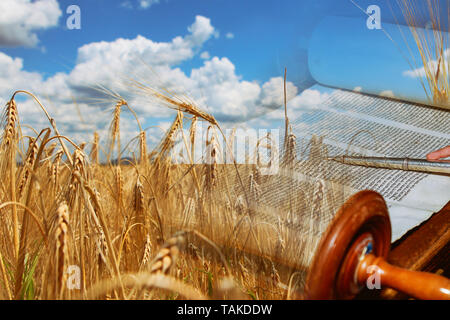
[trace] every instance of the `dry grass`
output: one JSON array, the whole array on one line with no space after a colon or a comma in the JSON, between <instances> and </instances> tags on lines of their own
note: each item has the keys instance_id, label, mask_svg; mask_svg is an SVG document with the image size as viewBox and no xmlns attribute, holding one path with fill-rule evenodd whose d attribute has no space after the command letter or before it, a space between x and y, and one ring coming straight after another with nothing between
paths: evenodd
<instances>
[{"instance_id":1,"label":"dry grass","mask_svg":"<svg viewBox=\"0 0 450 320\"><path fill-rule=\"evenodd\" d=\"M424 90L430 101L439 106L450 108L449 98L450 94L450 67L449 34L450 30L444 31L445 24L449 28L450 7L448 2L446 2L446 8L441 6L441 1L437 0L397 0L399 6L408 25L417 47L417 51L420 55L421 62L415 61L412 50L406 42L406 44L413 60L412 64L415 68L419 68L419 63L423 67L424 75L421 81ZM420 25L419 22L425 17L430 24L425 28L416 28ZM440 16L441 12L447 12L447 21L441 21Z\"/></svg>"}]
</instances>

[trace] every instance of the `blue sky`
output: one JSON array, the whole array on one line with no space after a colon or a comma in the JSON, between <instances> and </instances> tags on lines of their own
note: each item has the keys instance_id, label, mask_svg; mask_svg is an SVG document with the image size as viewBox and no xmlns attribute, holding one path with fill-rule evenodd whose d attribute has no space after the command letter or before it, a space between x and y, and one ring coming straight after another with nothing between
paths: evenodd
<instances>
[{"instance_id":1,"label":"blue sky","mask_svg":"<svg viewBox=\"0 0 450 320\"><path fill-rule=\"evenodd\" d=\"M193 1L179 0L162 0L146 9L141 8L137 0L92 0L76 1L82 11L82 30L68 31L64 26L64 13L61 18L58 27L39 32L40 44L33 49L15 48L3 48L4 52L11 55L23 57L25 68L31 71L39 71L50 75L57 71L66 71L75 64L78 48L87 43L102 41L113 41L118 37L131 38L142 35L155 41L166 41L185 32L186 26L190 25L197 14L210 18L213 24L221 34L221 40L207 43L205 48L213 55L229 57L245 79L251 80L272 75L279 75L285 64L283 61L289 51L306 48L307 35L301 33L311 32L311 27L325 12L332 12L333 1L320 1L323 5L304 4L304 1L287 1L281 4L277 1L223 1L197 0ZM200 65L202 61L198 58L183 64L183 71L188 72L190 68ZM58 1L62 10L75 2L74 1ZM225 41L227 32L236 36L231 41ZM305 8L314 8L314 15L305 14ZM133 6L126 8L127 2ZM43 46L45 51L41 52Z\"/></svg>"},{"instance_id":2,"label":"blue sky","mask_svg":"<svg viewBox=\"0 0 450 320\"><path fill-rule=\"evenodd\" d=\"M313 1L297 0L257 0L232 1L224 0L160 0L145 8L140 7L139 0L59 0L59 6L63 12L56 27L38 31L40 43L33 48L1 48L8 55L24 58L24 69L40 72L48 77L58 71L69 71L76 63L77 49L87 43L103 41L113 41L119 37L132 38L141 35L156 41L165 41L183 33L196 15L201 15L209 18L220 33L220 39L205 44L205 49L213 56L226 56L234 63L241 76L246 80L262 79L280 75L284 67L291 66L291 76L300 82L308 79L305 69L306 53L311 35L318 23L325 17L331 15L357 17L365 19L365 14L349 0L317 0ZM402 15L397 9L392 12L388 1L356 0L356 4L363 8L375 3L382 7L382 22L403 22ZM65 28L66 8L72 4L80 5L82 16L82 29L69 31ZM201 66L202 60L197 57L182 64L182 69L188 73L192 67ZM235 36L231 41L225 41L227 32ZM365 60L371 57L360 57Z\"/></svg>"},{"instance_id":3,"label":"blue sky","mask_svg":"<svg viewBox=\"0 0 450 320\"><path fill-rule=\"evenodd\" d=\"M132 77L155 87L162 85L180 94L186 93L220 120L231 125L247 122L279 108L282 104L284 67L288 69L288 95L296 104L320 102L322 92L313 92L316 81L334 87L420 99L424 97L417 78L406 73L410 68L396 46L379 30L368 30L365 24L367 16L363 10L373 3L381 8L382 25L392 34L398 33L398 26L389 23L404 23L402 15L395 6L396 1L380 0L283 0L234 0L66 0L1 0L0 8L0 60L0 102L4 103L15 89L29 89L48 102L50 110L67 131L83 140L95 130L106 130L109 118L107 105L99 106L89 102L90 95L96 95L91 86L100 85L120 93L136 108L144 126L167 127L173 114L142 96L139 92L120 82L125 78ZM81 30L68 30L66 26L67 6L77 4L81 10ZM27 105L22 118L34 125L44 125L32 107ZM96 118L81 119L82 125L75 123L76 114L95 109ZM129 122L124 121L123 130L135 131L131 118ZM427 21L419 17L419 25L424 26ZM272 116L272 120L281 121L278 116ZM75 111L73 100L79 102ZM403 40L397 38L400 48Z\"/></svg>"},{"instance_id":4,"label":"blue sky","mask_svg":"<svg viewBox=\"0 0 450 320\"><path fill-rule=\"evenodd\" d=\"M309 43L308 59L308 67L314 79L324 85L351 90L358 88L364 92L377 95L388 93L405 100L426 102L426 95L418 77L413 76L412 70L420 69L422 65L419 53L413 50L409 51L405 43L414 49L416 45L408 27L385 23L383 25L383 30L371 30L360 26L365 24L365 20L361 19L342 17L327 17L317 26Z\"/></svg>"}]
</instances>

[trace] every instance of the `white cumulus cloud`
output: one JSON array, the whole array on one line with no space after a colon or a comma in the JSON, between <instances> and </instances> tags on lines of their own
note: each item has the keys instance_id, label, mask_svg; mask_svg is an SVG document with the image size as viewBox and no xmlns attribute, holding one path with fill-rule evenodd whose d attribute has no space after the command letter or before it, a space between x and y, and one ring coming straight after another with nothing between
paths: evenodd
<instances>
[{"instance_id":1,"label":"white cumulus cloud","mask_svg":"<svg viewBox=\"0 0 450 320\"><path fill-rule=\"evenodd\" d=\"M380 96L392 98L396 97L395 96L395 95L392 90L385 90L380 92Z\"/></svg>"},{"instance_id":2,"label":"white cumulus cloud","mask_svg":"<svg viewBox=\"0 0 450 320\"><path fill-rule=\"evenodd\" d=\"M435 75L437 72L439 66L439 68L441 77L444 74L448 74L448 68L447 61L449 61L450 57L450 49L446 49L443 56L445 62L443 63L438 64L438 60L432 60L428 61L426 70L427 69L431 74ZM426 77L426 73L425 67L421 67L411 70L407 70L403 72L403 75L407 77L414 78L422 78Z\"/></svg>"},{"instance_id":3,"label":"white cumulus cloud","mask_svg":"<svg viewBox=\"0 0 450 320\"><path fill-rule=\"evenodd\" d=\"M226 33L225 37L228 39L233 39L234 38L234 34L230 32Z\"/></svg>"},{"instance_id":4,"label":"white cumulus cloud","mask_svg":"<svg viewBox=\"0 0 450 320\"><path fill-rule=\"evenodd\" d=\"M145 9L147 9L151 7L152 5L157 4L161 1L157 0L140 0L139 3L140 8Z\"/></svg>"},{"instance_id":5,"label":"white cumulus cloud","mask_svg":"<svg viewBox=\"0 0 450 320\"><path fill-rule=\"evenodd\" d=\"M206 60L210 58L210 55L208 51L205 51L200 54L200 58Z\"/></svg>"},{"instance_id":6,"label":"white cumulus cloud","mask_svg":"<svg viewBox=\"0 0 450 320\"><path fill-rule=\"evenodd\" d=\"M206 51L202 51L203 45L217 33L207 17L197 16L185 35L176 37L166 42L157 42L142 36L131 39L120 38L109 42L104 41L86 44L78 49L76 64L69 73L58 73L46 79L40 73L24 71L22 59L12 57L0 52L0 103L4 105L14 90L25 89L37 94L48 108L50 113L56 120L61 131L79 141L90 141L94 130L106 133L111 117L111 109L114 103L112 97L99 108L92 98L106 98L93 88L99 85L122 95L141 118L147 118L162 124L170 123L175 113L130 84L130 79L136 80L157 89L164 88L179 96L187 95L201 108L213 114L224 127L244 122L281 107L284 103L284 82L282 77L275 77L265 82L249 81L242 79L232 62L226 57L206 57ZM307 91L298 96L298 90L293 83L287 81L287 96L291 109L320 102L321 96L319 92ZM33 101L20 102L19 111L22 120L37 129L48 125ZM121 125L121 135L125 141L134 137L137 133L136 120L124 110ZM187 73L178 67L184 62L193 59L197 54L204 58L203 64ZM158 129L152 133L157 134L162 135L162 131Z\"/></svg>"},{"instance_id":7,"label":"white cumulus cloud","mask_svg":"<svg viewBox=\"0 0 450 320\"><path fill-rule=\"evenodd\" d=\"M288 101L287 105L288 117L293 119L296 113L310 109L314 109L318 107L326 100L330 97L330 94L325 92L320 92L319 90L310 88L305 90ZM266 118L275 120L276 119L284 119L285 115L283 107L272 112L267 114Z\"/></svg>"},{"instance_id":8,"label":"white cumulus cloud","mask_svg":"<svg viewBox=\"0 0 450 320\"><path fill-rule=\"evenodd\" d=\"M36 31L42 30L57 26L60 17L62 13L56 0L40 0L36 1L26 0L0 0L0 47L8 47L25 46L32 47L37 45L39 41Z\"/></svg>"},{"instance_id":9,"label":"white cumulus cloud","mask_svg":"<svg viewBox=\"0 0 450 320\"><path fill-rule=\"evenodd\" d=\"M20 58L13 58L1 52L0 53L0 95L3 97L10 95L12 95L14 88L19 88L25 90L31 90L29 91L39 90L42 83L42 77L39 73L33 72L28 72L23 69L23 60Z\"/></svg>"}]
</instances>

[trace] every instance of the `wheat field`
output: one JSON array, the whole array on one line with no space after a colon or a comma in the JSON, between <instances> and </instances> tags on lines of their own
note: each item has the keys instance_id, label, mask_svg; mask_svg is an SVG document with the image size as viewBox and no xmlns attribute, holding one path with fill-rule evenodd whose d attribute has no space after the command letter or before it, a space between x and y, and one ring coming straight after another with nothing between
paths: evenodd
<instances>
[{"instance_id":1,"label":"wheat field","mask_svg":"<svg viewBox=\"0 0 450 320\"><path fill-rule=\"evenodd\" d=\"M271 183L258 174L258 165L244 164L218 164L214 137L205 142L210 146L210 161L206 164L193 164L196 124L204 120L213 131L222 132L216 119L190 103L162 95L156 96L177 111L174 121L156 148L149 152L145 132L138 126L138 157L121 159L120 110L127 108L134 113L125 100L117 99L112 116L107 146L100 146L98 133L93 132L88 151L85 142L79 145L59 131L56 122L34 94L17 90L5 106L0 149L0 229L2 234L0 248L0 299L291 299L298 298L310 257L303 252L312 252L318 237L289 230L286 222L292 223L292 210L306 210L308 203L315 203L310 216L324 198L322 185L292 193L283 201L292 208L285 216L266 210L275 220L258 219L253 212L265 211L257 202L263 183ZM20 119L20 104L16 100L18 95L25 95L36 101L50 125L32 136L22 135ZM190 164L175 164L171 157L175 133L181 128L186 117L190 119L189 135L185 139ZM286 158L285 169L296 160L291 149ZM291 133L288 144L294 145L295 136ZM294 209L291 202L294 198L303 200L297 202ZM119 157L111 159L115 149ZM313 222L306 219L306 228Z\"/></svg>"}]
</instances>

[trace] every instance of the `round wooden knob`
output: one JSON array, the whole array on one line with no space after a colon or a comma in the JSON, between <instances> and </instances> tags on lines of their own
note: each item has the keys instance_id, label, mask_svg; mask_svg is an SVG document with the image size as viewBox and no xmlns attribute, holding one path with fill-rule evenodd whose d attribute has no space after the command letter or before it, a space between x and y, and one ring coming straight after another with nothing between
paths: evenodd
<instances>
[{"instance_id":1,"label":"round wooden knob","mask_svg":"<svg viewBox=\"0 0 450 320\"><path fill-rule=\"evenodd\" d=\"M414 298L428 300L450 300L450 280L444 277L430 273L406 270L389 264L383 258L370 254L364 255L356 271L356 275L358 283L365 284L369 276L378 278L381 286L389 287L402 292Z\"/></svg>"},{"instance_id":2,"label":"round wooden knob","mask_svg":"<svg viewBox=\"0 0 450 320\"><path fill-rule=\"evenodd\" d=\"M362 191L351 197L339 210L322 238L307 277L305 295L306 299L347 299L353 297L373 278L379 287L389 287L419 299L450 299L450 280L444 277L424 272L411 271L390 265L385 260L390 246L391 228L387 207L381 195L372 191Z\"/></svg>"},{"instance_id":3,"label":"round wooden knob","mask_svg":"<svg viewBox=\"0 0 450 320\"><path fill-rule=\"evenodd\" d=\"M391 226L387 206L382 196L374 191L365 190L357 193L348 199L344 205L339 209L331 223L322 237L315 254L311 265L309 269L305 285L305 298L310 299L337 299L351 298L359 291L359 287L353 285L349 282L344 282L348 285L339 288L336 284L341 277L340 272L340 268L348 253L349 248L353 244L355 239L363 234L370 234L373 245L373 251L377 256L386 257L389 251L391 239Z\"/></svg>"}]
</instances>

